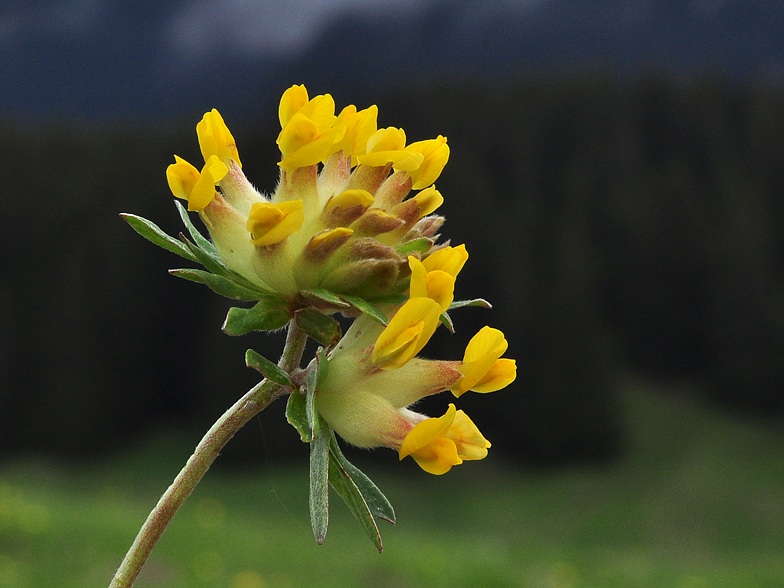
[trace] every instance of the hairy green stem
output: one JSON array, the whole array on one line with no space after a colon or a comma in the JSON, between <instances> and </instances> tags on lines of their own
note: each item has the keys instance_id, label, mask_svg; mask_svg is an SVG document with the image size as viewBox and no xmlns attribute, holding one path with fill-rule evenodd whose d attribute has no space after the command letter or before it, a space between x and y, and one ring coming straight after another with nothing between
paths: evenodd
<instances>
[{"instance_id":1,"label":"hairy green stem","mask_svg":"<svg viewBox=\"0 0 784 588\"><path fill-rule=\"evenodd\" d=\"M158 540L177 511L194 489L226 444L239 429L276 399L291 390L265 379L250 390L220 417L201 440L183 468L152 510L142 527L111 582L108 588L128 588L132 586ZM299 366L307 337L292 320L289 324L285 348L278 365L289 373Z\"/></svg>"}]
</instances>

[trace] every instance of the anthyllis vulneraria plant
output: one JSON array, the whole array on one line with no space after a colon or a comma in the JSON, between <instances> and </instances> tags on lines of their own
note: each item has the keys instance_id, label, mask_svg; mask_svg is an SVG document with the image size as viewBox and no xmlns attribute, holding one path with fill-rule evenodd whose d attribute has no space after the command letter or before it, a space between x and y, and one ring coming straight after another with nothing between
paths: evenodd
<instances>
[{"instance_id":1,"label":"anthyllis vulneraria plant","mask_svg":"<svg viewBox=\"0 0 784 588\"><path fill-rule=\"evenodd\" d=\"M245 362L265 377L216 422L148 518L110 586L129 588L167 524L234 433L275 399L288 395L287 418L310 448L310 511L313 530L319 544L325 538L328 516L328 485L332 485L378 548L383 549L375 518L395 521L393 508L374 483L344 457L334 433L357 447L388 447L397 451L401 459L410 456L428 473L443 474L464 461L484 458L490 445L467 415L451 403L442 417L429 418L408 408L422 398L448 390L457 398L469 391L484 393L499 390L516 379L515 360L502 357L508 347L502 331L486 326L469 340L462 361L427 360L417 356L440 325L453 331L449 311L464 306L490 306L483 300L454 301L455 280L469 256L465 247L437 243L444 218L433 214L444 201L434 183L450 157L446 137L408 143L402 128L377 128L377 106L359 111L351 104L335 115L335 102L329 94L310 98L304 85L286 89L278 107L282 130L276 140L282 154L278 187L270 197L258 192L246 178L234 138L216 109L206 113L195 129L205 164L200 169L177 156L165 173L172 193L200 216L212 239L200 235L182 204L175 201L189 236L172 237L148 220L127 213L123 217L141 236L205 269L173 269L173 275L203 284L225 297L252 302L252 307L231 307L222 328L229 336L288 327L284 350L277 364L248 349ZM322 345L306 367L300 367L307 337ZM339 313L354 320L344 334L334 315Z\"/></svg>"}]
</instances>

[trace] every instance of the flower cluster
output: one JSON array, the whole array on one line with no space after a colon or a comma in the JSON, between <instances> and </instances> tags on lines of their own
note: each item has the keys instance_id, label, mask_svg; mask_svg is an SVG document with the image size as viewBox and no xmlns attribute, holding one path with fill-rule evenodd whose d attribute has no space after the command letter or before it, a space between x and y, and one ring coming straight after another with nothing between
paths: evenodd
<instances>
[{"instance_id":1,"label":"flower cluster","mask_svg":"<svg viewBox=\"0 0 784 588\"><path fill-rule=\"evenodd\" d=\"M302 291L320 288L370 299L401 290L407 277L406 258L400 251L407 244L420 253L432 246L431 239L444 220L431 215L444 201L433 185L447 161L450 152L444 137L407 144L404 130L395 128L377 129L375 106L359 111L352 104L335 116L335 102L329 94L309 99L305 86L293 86L283 94L278 112L282 129L277 140L282 154L280 183L269 199L255 190L244 176L234 139L217 110L206 113L196 129L205 163L201 171L178 156L166 172L173 195L188 201L188 209L198 211L209 231L218 252L229 268L259 287L293 299ZM421 190L411 198L404 199L412 189Z\"/></svg>"},{"instance_id":2,"label":"flower cluster","mask_svg":"<svg viewBox=\"0 0 784 588\"><path fill-rule=\"evenodd\" d=\"M292 316L305 307L315 305L323 316L345 309L348 300L357 319L327 354L328 374L314 392L318 414L347 442L362 447L386 446L398 451L401 459L410 455L426 471L439 475L465 460L483 459L490 445L467 415L450 404L445 416L430 419L407 408L425 396L448 390L458 397L467 391L490 392L505 387L516 378L515 360L500 357L508 347L502 332L486 326L470 340L462 361L433 361L417 357L442 322L451 323L446 313L453 304L455 281L468 257L465 246L439 245L435 234L445 219L432 214L444 201L434 184L450 157L445 136L407 144L405 132L397 127L377 128L377 107L359 110L351 104L336 115L334 99L328 94L310 98L304 86L292 86L283 94L279 108L280 182L270 198L261 194L246 180L233 136L216 110L206 113L196 129L204 163L201 170L177 156L166 172L173 195L188 201L188 209L197 211L209 230L216 252L227 267L259 290L281 297ZM364 312L373 302L376 312Z\"/></svg>"}]
</instances>

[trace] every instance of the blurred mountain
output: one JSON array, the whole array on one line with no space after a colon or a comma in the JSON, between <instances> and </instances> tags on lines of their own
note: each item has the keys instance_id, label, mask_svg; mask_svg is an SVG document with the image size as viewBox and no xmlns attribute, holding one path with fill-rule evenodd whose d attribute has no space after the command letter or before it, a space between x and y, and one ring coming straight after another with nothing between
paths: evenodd
<instances>
[{"instance_id":1,"label":"blurred mountain","mask_svg":"<svg viewBox=\"0 0 784 588\"><path fill-rule=\"evenodd\" d=\"M188 41L201 47L196 54L181 47L171 29L176 12L184 10L188 3L110 3L93 0L96 10L77 19L51 8L34 19L25 13L43 2L20 3L0 15L0 117L34 119L64 116L100 121L130 115L138 118L188 116L216 105L235 119L247 116L248 106L265 108L290 84L304 82L316 92L326 91L352 98L390 85L447 77L476 77L491 82L528 72L551 74L596 69L630 75L652 68L681 75L710 73L746 80L784 81L784 3L761 0L497 0L445 0L421 3L417 10L380 11L369 8L332 12L318 31L284 53L267 49L241 50L219 22Z\"/></svg>"}]
</instances>

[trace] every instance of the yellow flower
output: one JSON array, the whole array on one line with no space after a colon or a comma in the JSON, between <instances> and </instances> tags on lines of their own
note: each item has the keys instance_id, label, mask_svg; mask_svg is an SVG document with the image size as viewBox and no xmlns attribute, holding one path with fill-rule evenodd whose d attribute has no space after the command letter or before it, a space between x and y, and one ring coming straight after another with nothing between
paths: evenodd
<instances>
[{"instance_id":1,"label":"yellow flower","mask_svg":"<svg viewBox=\"0 0 784 588\"><path fill-rule=\"evenodd\" d=\"M449 471L452 466L461 464L465 460L478 460L486 457L490 442L486 440L468 416L461 410L456 410L455 405L450 403L448 410L442 417L426 419L416 425L405 438L399 451L400 460L411 455L422 469L432 474L440 475Z\"/></svg>"},{"instance_id":2,"label":"yellow flower","mask_svg":"<svg viewBox=\"0 0 784 588\"><path fill-rule=\"evenodd\" d=\"M447 163L450 151L448 146L446 137L440 135L435 139L416 142L406 147L404 151L423 156L420 165L413 169L407 169L394 164L393 166L396 171L407 171L412 179L412 189L419 190L430 186L438 177Z\"/></svg>"},{"instance_id":3,"label":"yellow flower","mask_svg":"<svg viewBox=\"0 0 784 588\"><path fill-rule=\"evenodd\" d=\"M285 128L291 117L305 105L309 100L307 91L304 85L294 85L283 93L279 105L279 117L281 128Z\"/></svg>"},{"instance_id":4,"label":"yellow flower","mask_svg":"<svg viewBox=\"0 0 784 588\"><path fill-rule=\"evenodd\" d=\"M326 160L333 151L333 146L343 138L347 128L342 125L335 126L337 118L334 114L335 106L334 101L329 94L316 96L302 105L302 100L307 98L307 92L303 86L293 86L282 97L279 112L282 129L277 139L282 155L282 160L278 165L283 168L290 169L310 166Z\"/></svg>"},{"instance_id":5,"label":"yellow flower","mask_svg":"<svg viewBox=\"0 0 784 588\"><path fill-rule=\"evenodd\" d=\"M209 112L204 114L203 118L197 125L196 129L201 151L204 158L205 162L213 155L226 164L232 159L242 168L242 165L239 158L235 140L225 123L222 117L216 109L213 109Z\"/></svg>"},{"instance_id":6,"label":"yellow flower","mask_svg":"<svg viewBox=\"0 0 784 588\"><path fill-rule=\"evenodd\" d=\"M251 243L258 246L268 246L282 241L289 236L298 232L304 221L303 204L301 200L287 201L276 204L269 202L253 203L247 223L247 228L251 235Z\"/></svg>"},{"instance_id":7,"label":"yellow flower","mask_svg":"<svg viewBox=\"0 0 784 588\"><path fill-rule=\"evenodd\" d=\"M368 140L377 130L377 121L378 109L375 105L358 112L355 105L349 105L338 115L336 125L346 126L346 132L342 140L334 145L332 149L336 152L342 149L345 155L351 155L351 167L358 165L358 157L366 153Z\"/></svg>"},{"instance_id":8,"label":"yellow flower","mask_svg":"<svg viewBox=\"0 0 784 588\"><path fill-rule=\"evenodd\" d=\"M465 245L463 244L456 247L448 246L442 248L435 251L429 255L423 260L423 264L428 272L436 270L442 270L455 277L458 275L468 258L468 254Z\"/></svg>"},{"instance_id":9,"label":"yellow flower","mask_svg":"<svg viewBox=\"0 0 784 588\"><path fill-rule=\"evenodd\" d=\"M463 363L458 369L465 375L451 389L456 398L469 390L484 393L495 391L505 387L514 381L516 377L516 363L514 359L499 358L506 351L508 344L502 332L486 325L473 337L466 348Z\"/></svg>"},{"instance_id":10,"label":"yellow flower","mask_svg":"<svg viewBox=\"0 0 784 588\"><path fill-rule=\"evenodd\" d=\"M424 264L411 255L408 259L411 272L411 280L409 290L411 298L421 297L433 299L438 304L440 309L440 313L446 312L454 299L454 295L455 277L442 270L437 269L429 272Z\"/></svg>"},{"instance_id":11,"label":"yellow flower","mask_svg":"<svg viewBox=\"0 0 784 588\"><path fill-rule=\"evenodd\" d=\"M174 196L188 201L188 210L202 210L212 201L215 195L215 187L218 183L228 172L228 167L214 155L210 155L200 173L194 166L185 160L175 155L175 163L168 166L166 173L168 184Z\"/></svg>"},{"instance_id":12,"label":"yellow flower","mask_svg":"<svg viewBox=\"0 0 784 588\"><path fill-rule=\"evenodd\" d=\"M394 163L395 168L406 171L418 168L424 158L422 154L405 150L406 135L403 129L390 127L378 130L368 139L366 154L358 157L358 162L364 165L372 167L379 167Z\"/></svg>"},{"instance_id":13,"label":"yellow flower","mask_svg":"<svg viewBox=\"0 0 784 588\"><path fill-rule=\"evenodd\" d=\"M402 367L422 349L436 330L441 312L439 304L430 298L416 297L408 300L397 312L377 339L371 354L371 361L384 370L392 370Z\"/></svg>"}]
</instances>

